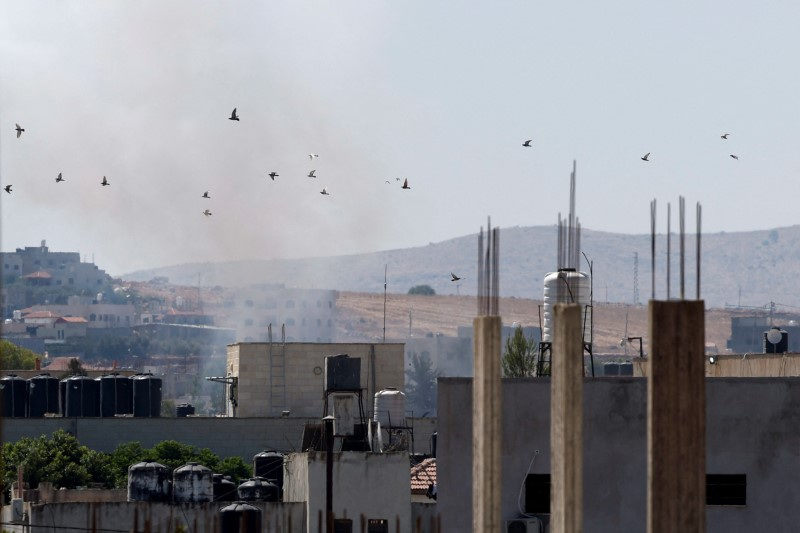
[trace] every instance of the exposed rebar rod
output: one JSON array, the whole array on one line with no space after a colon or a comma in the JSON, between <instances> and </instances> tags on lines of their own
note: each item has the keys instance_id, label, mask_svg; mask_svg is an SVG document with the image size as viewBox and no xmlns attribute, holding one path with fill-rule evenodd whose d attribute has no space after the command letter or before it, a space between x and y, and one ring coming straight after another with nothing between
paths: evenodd
<instances>
[{"instance_id":1,"label":"exposed rebar rod","mask_svg":"<svg viewBox=\"0 0 800 533\"><path fill-rule=\"evenodd\" d=\"M651 299L655 300L655 253L656 245L655 241L656 235L656 200L654 199L650 203L651 219L651 276L652 280L651 285Z\"/></svg>"},{"instance_id":2,"label":"exposed rebar rod","mask_svg":"<svg viewBox=\"0 0 800 533\"><path fill-rule=\"evenodd\" d=\"M679 196L679 210L680 212L679 216L680 236L680 299L685 300L685 200L683 196Z\"/></svg>"},{"instance_id":3,"label":"exposed rebar rod","mask_svg":"<svg viewBox=\"0 0 800 533\"><path fill-rule=\"evenodd\" d=\"M701 243L702 211L702 207L699 201L696 205L696 299L700 301L701 289Z\"/></svg>"},{"instance_id":4,"label":"exposed rebar rod","mask_svg":"<svg viewBox=\"0 0 800 533\"><path fill-rule=\"evenodd\" d=\"M671 207L670 203L667 203L667 242L666 246L667 250L666 279L666 300L669 301L671 294L670 286L671 280Z\"/></svg>"},{"instance_id":5,"label":"exposed rebar rod","mask_svg":"<svg viewBox=\"0 0 800 533\"><path fill-rule=\"evenodd\" d=\"M478 266L478 316L498 316L499 310L499 228L491 228L490 218L488 222L486 245L484 249L483 236L483 227L479 235Z\"/></svg>"}]
</instances>

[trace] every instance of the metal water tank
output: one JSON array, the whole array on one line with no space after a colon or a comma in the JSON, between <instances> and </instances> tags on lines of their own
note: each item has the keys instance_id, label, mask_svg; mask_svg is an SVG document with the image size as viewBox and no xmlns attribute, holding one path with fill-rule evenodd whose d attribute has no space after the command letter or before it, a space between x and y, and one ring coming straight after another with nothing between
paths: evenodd
<instances>
[{"instance_id":1,"label":"metal water tank","mask_svg":"<svg viewBox=\"0 0 800 533\"><path fill-rule=\"evenodd\" d=\"M235 501L238 499L237 486L232 480L221 474L213 474L212 478L213 492L213 501Z\"/></svg>"},{"instance_id":2,"label":"metal water tank","mask_svg":"<svg viewBox=\"0 0 800 533\"><path fill-rule=\"evenodd\" d=\"M28 380L28 417L42 417L47 413L60 413L59 400L59 379L47 373L43 373L33 377Z\"/></svg>"},{"instance_id":3,"label":"metal water tank","mask_svg":"<svg viewBox=\"0 0 800 533\"><path fill-rule=\"evenodd\" d=\"M237 490L240 501L261 501L276 502L280 500L279 488L276 484L265 478L259 477L255 477L247 480L239 485Z\"/></svg>"},{"instance_id":4,"label":"metal water tank","mask_svg":"<svg viewBox=\"0 0 800 533\"><path fill-rule=\"evenodd\" d=\"M282 493L284 482L284 455L274 450L267 450L256 454L253 458L253 473L255 477L261 477L273 480Z\"/></svg>"},{"instance_id":5,"label":"metal water tank","mask_svg":"<svg viewBox=\"0 0 800 533\"><path fill-rule=\"evenodd\" d=\"M183 403L176 406L176 417L186 417L190 415L195 415L195 407L191 404Z\"/></svg>"},{"instance_id":6,"label":"metal water tank","mask_svg":"<svg viewBox=\"0 0 800 533\"><path fill-rule=\"evenodd\" d=\"M620 367L619 363L615 362L605 362L603 365L603 376L620 376Z\"/></svg>"},{"instance_id":7,"label":"metal water tank","mask_svg":"<svg viewBox=\"0 0 800 533\"><path fill-rule=\"evenodd\" d=\"M405 418L405 394L397 389L389 387L380 391L375 394L374 403L374 420L380 423L381 427L385 428L398 427L405 427L406 423Z\"/></svg>"},{"instance_id":8,"label":"metal water tank","mask_svg":"<svg viewBox=\"0 0 800 533\"><path fill-rule=\"evenodd\" d=\"M69 417L95 417L99 415L99 383L90 377L84 376L73 376L61 381L66 382L65 389L65 403L64 416Z\"/></svg>"},{"instance_id":9,"label":"metal water tank","mask_svg":"<svg viewBox=\"0 0 800 533\"><path fill-rule=\"evenodd\" d=\"M168 502L170 499L170 476L169 469L165 466L159 463L153 462L141 462L133 465L128 468L128 490L127 501L133 501L156 502Z\"/></svg>"},{"instance_id":10,"label":"metal water tank","mask_svg":"<svg viewBox=\"0 0 800 533\"><path fill-rule=\"evenodd\" d=\"M22 378L14 374L10 374L0 379L0 401L2 401L2 417L25 417L27 410L27 382Z\"/></svg>"},{"instance_id":11,"label":"metal water tank","mask_svg":"<svg viewBox=\"0 0 800 533\"><path fill-rule=\"evenodd\" d=\"M150 374L138 374L131 377L133 392L133 417L159 417L161 410L162 380Z\"/></svg>"},{"instance_id":12,"label":"metal water tank","mask_svg":"<svg viewBox=\"0 0 800 533\"><path fill-rule=\"evenodd\" d=\"M100 417L111 417L118 415L132 414L133 410L133 392L131 380L117 373L114 373L97 378L100 394Z\"/></svg>"},{"instance_id":13,"label":"metal water tank","mask_svg":"<svg viewBox=\"0 0 800 533\"><path fill-rule=\"evenodd\" d=\"M576 303L581 304L583 328L583 340L589 343L591 336L591 313L590 302L591 280L588 274L572 269L563 269L547 274L544 280L543 323L542 342L552 342L554 329L553 321L554 305L562 303Z\"/></svg>"},{"instance_id":14,"label":"metal water tank","mask_svg":"<svg viewBox=\"0 0 800 533\"><path fill-rule=\"evenodd\" d=\"M219 511L220 517L220 533L261 533L262 516L261 509L240 501L224 507Z\"/></svg>"},{"instance_id":15,"label":"metal water tank","mask_svg":"<svg viewBox=\"0 0 800 533\"><path fill-rule=\"evenodd\" d=\"M185 465L174 470L173 475L173 501L176 503L190 503L209 502L213 500L213 482L212 471L208 468L195 462L190 462Z\"/></svg>"},{"instance_id":16,"label":"metal water tank","mask_svg":"<svg viewBox=\"0 0 800 533\"><path fill-rule=\"evenodd\" d=\"M340 391L345 390L354 391L360 389L360 358L352 358L345 354L327 356L325 358L324 382L326 391Z\"/></svg>"}]
</instances>

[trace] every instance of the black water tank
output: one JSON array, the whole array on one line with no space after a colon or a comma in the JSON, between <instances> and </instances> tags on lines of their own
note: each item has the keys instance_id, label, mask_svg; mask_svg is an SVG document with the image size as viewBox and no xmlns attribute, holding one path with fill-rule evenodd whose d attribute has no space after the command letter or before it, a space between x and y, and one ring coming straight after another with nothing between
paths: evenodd
<instances>
[{"instance_id":1,"label":"black water tank","mask_svg":"<svg viewBox=\"0 0 800 533\"><path fill-rule=\"evenodd\" d=\"M134 417L159 417L161 410L161 398L162 380L153 376L152 374L137 374L131 378L133 385L133 413Z\"/></svg>"},{"instance_id":2,"label":"black water tank","mask_svg":"<svg viewBox=\"0 0 800 533\"><path fill-rule=\"evenodd\" d=\"M238 500L238 496L236 484L228 478L220 474L213 474L212 480L213 484L213 501L234 501Z\"/></svg>"},{"instance_id":3,"label":"black water tank","mask_svg":"<svg viewBox=\"0 0 800 533\"><path fill-rule=\"evenodd\" d=\"M84 376L73 376L62 381L62 383L66 382L65 389L65 403L64 416L69 417L94 417L99 416L99 383L90 377Z\"/></svg>"},{"instance_id":4,"label":"black water tank","mask_svg":"<svg viewBox=\"0 0 800 533\"><path fill-rule=\"evenodd\" d=\"M344 390L360 390L360 358L352 358L345 354L325 357L325 372L324 376L325 390L329 391Z\"/></svg>"},{"instance_id":5,"label":"black water tank","mask_svg":"<svg viewBox=\"0 0 800 533\"><path fill-rule=\"evenodd\" d=\"M100 417L112 417L116 415L121 415L132 414L133 410L133 392L132 383L129 378L114 373L96 378L99 384L100 396Z\"/></svg>"},{"instance_id":6,"label":"black water tank","mask_svg":"<svg viewBox=\"0 0 800 533\"><path fill-rule=\"evenodd\" d=\"M268 450L256 454L253 458L253 476L274 480L282 496L284 481L283 475L284 455L274 450Z\"/></svg>"},{"instance_id":7,"label":"black water tank","mask_svg":"<svg viewBox=\"0 0 800 533\"><path fill-rule=\"evenodd\" d=\"M23 379L14 374L10 374L0 379L0 401L2 401L2 417L25 417L27 410L27 382Z\"/></svg>"},{"instance_id":8,"label":"black water tank","mask_svg":"<svg viewBox=\"0 0 800 533\"><path fill-rule=\"evenodd\" d=\"M190 404L184 403L176 406L176 417L186 417L190 415L195 415L195 407Z\"/></svg>"},{"instance_id":9,"label":"black water tank","mask_svg":"<svg viewBox=\"0 0 800 533\"><path fill-rule=\"evenodd\" d=\"M128 501L161 502L170 502L170 472L168 468L160 463L152 462L141 462L133 465L128 468Z\"/></svg>"},{"instance_id":10,"label":"black water tank","mask_svg":"<svg viewBox=\"0 0 800 533\"><path fill-rule=\"evenodd\" d=\"M42 417L47 413L53 413L60 414L59 391L59 379L47 373L43 373L28 379L28 417Z\"/></svg>"},{"instance_id":11,"label":"black water tank","mask_svg":"<svg viewBox=\"0 0 800 533\"><path fill-rule=\"evenodd\" d=\"M262 529L261 524L262 520L261 515L261 510L244 502L240 501L224 507L219 511L220 517L221 533L260 533Z\"/></svg>"},{"instance_id":12,"label":"black water tank","mask_svg":"<svg viewBox=\"0 0 800 533\"><path fill-rule=\"evenodd\" d=\"M259 501L276 502L280 500L279 495L279 489L277 485L266 478L259 477L255 477L247 480L239 485L237 490L240 501Z\"/></svg>"}]
</instances>

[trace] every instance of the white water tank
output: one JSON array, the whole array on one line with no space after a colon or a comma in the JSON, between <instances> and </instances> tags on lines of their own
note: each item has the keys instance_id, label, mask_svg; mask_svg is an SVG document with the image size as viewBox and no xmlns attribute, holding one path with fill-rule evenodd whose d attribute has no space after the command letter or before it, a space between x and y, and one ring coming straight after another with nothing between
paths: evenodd
<instances>
[{"instance_id":1,"label":"white water tank","mask_svg":"<svg viewBox=\"0 0 800 533\"><path fill-rule=\"evenodd\" d=\"M376 393L374 400L374 420L380 423L382 428L401 427L405 427L405 394L395 388L386 388Z\"/></svg>"},{"instance_id":2,"label":"white water tank","mask_svg":"<svg viewBox=\"0 0 800 533\"><path fill-rule=\"evenodd\" d=\"M543 326L542 337L542 342L552 342L554 330L553 319L554 305L561 303L576 303L581 305L583 328L583 340L588 343L591 339L591 312L590 303L591 281L588 274L572 269L564 269L547 274L544 280Z\"/></svg>"}]
</instances>

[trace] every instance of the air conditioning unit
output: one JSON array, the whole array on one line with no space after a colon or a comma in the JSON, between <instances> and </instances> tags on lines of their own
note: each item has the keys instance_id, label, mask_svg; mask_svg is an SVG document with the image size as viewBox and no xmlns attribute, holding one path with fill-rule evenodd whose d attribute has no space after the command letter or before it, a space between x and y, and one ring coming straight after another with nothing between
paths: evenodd
<instances>
[{"instance_id":1,"label":"air conditioning unit","mask_svg":"<svg viewBox=\"0 0 800 533\"><path fill-rule=\"evenodd\" d=\"M523 518L505 521L504 533L543 533L544 531L543 525L540 519L533 517Z\"/></svg>"}]
</instances>

